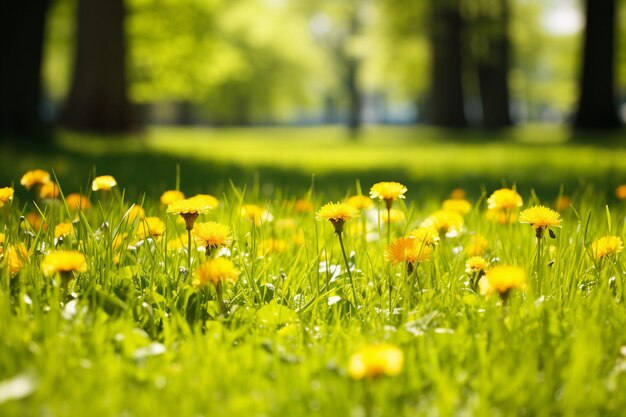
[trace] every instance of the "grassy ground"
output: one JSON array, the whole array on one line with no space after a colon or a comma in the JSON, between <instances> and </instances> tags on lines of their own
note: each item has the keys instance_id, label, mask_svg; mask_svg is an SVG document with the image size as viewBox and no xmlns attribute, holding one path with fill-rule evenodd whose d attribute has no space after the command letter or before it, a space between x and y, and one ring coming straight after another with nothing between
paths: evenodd
<instances>
[{"instance_id":1,"label":"grassy ground","mask_svg":"<svg viewBox=\"0 0 626 417\"><path fill-rule=\"evenodd\" d=\"M112 193L90 193L92 208L79 215L58 202L42 201L16 184L17 197L0 210L4 239L0 275L0 415L5 416L302 416L421 416L442 415L622 416L626 407L626 353L623 252L595 258L592 242L605 235L625 236L626 207L611 194L626 173L624 150L611 142L598 147L568 141L564 132L557 130L514 131L509 139L454 136L441 145L442 132L379 127L366 133L361 146L350 142L337 130L153 130L147 139L131 142L63 134L54 148L37 151L3 147L0 186L18 182L22 172L33 167L54 168L64 193L87 189L92 169L115 175L121 187ZM185 229L157 200L161 192L176 185L176 163L181 167L181 188L189 194L201 191L219 196L220 205L197 221L217 221L230 227L233 241L219 255L233 261L241 276L223 287L228 313L221 313L215 287L194 285L193 278L208 256L192 242L191 250L167 248ZM373 183L382 180L406 181L407 199L393 204L405 217L389 227L380 221L376 206L346 224L344 238L353 273L347 274L337 237L328 221L316 221L314 212L297 210L295 200L310 190L312 172L316 177L310 200L315 212L328 201L353 194L359 178L365 195ZM385 256L388 240L408 235L440 207L442 198L458 185L467 189L472 207L446 236L444 229L432 255L410 274L404 264L391 264ZM555 239L544 236L541 250L528 224L503 224L486 218L486 197L503 183L517 183L526 208L540 202L551 205L563 185L573 204L563 208ZM486 296L471 286L465 263L477 233L489 242L482 254L491 265L518 265L527 278L525 287L512 290L504 303L498 295ZM399 375L355 380L349 376L350 357L362 348L383 341L401 349L405 362ZM85 253L88 266L65 285L62 274L42 275L41 264L54 247ZM132 203L141 203L147 216L159 217L165 224L164 236L138 243L141 219L131 220L127 212ZM256 226L240 213L243 204L255 203L273 215ZM10 273L7 248L22 243L28 251L18 272ZM48 228L27 226L19 216L35 211L43 213ZM74 220L73 231L60 243L54 236L54 225Z\"/></svg>"},{"instance_id":2,"label":"grassy ground","mask_svg":"<svg viewBox=\"0 0 626 417\"><path fill-rule=\"evenodd\" d=\"M113 171L122 184L134 193L145 192L157 196L162 189L174 187L177 163L181 168L181 187L190 192L210 191L219 194L228 187L229 180L240 186L257 184L269 196L274 185L295 193L309 188L314 174L321 187L339 197L355 187L355 179L360 179L363 184L370 184L384 178L394 178L408 184L416 195L444 197L454 187L464 186L477 198L481 189L516 183L519 189L528 192L533 187L544 199L557 194L562 184L568 194L581 185L592 183L599 188L611 189L626 178L626 150L617 137L607 141L601 136L586 136L577 141L572 141L567 131L557 127L526 127L494 134L461 131L452 133L427 128L371 127L366 129L359 141L350 141L343 129L336 127L319 128L276 128L228 129L224 130L159 128L149 130L146 135L128 138L106 138L64 133L58 135L55 146L44 149L2 147L0 158L0 181L7 185L18 174L34 167L54 169L63 183L73 190L86 187L86 180L96 167L99 174Z\"/></svg>"}]
</instances>

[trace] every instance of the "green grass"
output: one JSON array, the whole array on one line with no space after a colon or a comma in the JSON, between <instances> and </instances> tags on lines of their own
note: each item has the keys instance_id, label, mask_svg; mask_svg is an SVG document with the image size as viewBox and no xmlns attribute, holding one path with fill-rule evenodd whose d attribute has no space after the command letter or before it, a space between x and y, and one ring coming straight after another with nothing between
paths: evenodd
<instances>
[{"instance_id":1,"label":"green grass","mask_svg":"<svg viewBox=\"0 0 626 417\"><path fill-rule=\"evenodd\" d=\"M572 141L566 128L530 126L497 133L465 132L450 132L427 128L401 127L368 127L358 142L352 141L340 127L296 128L185 129L181 128L151 128L143 135L127 138L93 136L60 132L54 146L43 149L2 147L0 159L0 182L7 184L22 172L37 166L53 170L72 189L85 188L87 179L96 166L100 174L113 171L122 184L134 193L147 192L156 197L163 188L173 188L177 163L181 166L182 187L191 192L210 191L220 193L227 189L229 180L240 186L245 184L261 186L268 196L275 185L296 194L310 187L313 175L320 186L337 197L343 196L348 188L353 188L357 177L366 186L383 178L395 178L410 186L415 195L444 197L451 189L460 186L468 188L478 197L482 186L489 188L516 183L519 189L528 192L534 187L544 198L557 194L562 184L568 194L581 185L591 183L600 189L612 189L626 177L626 151L617 136L607 139L600 135L583 137Z\"/></svg>"},{"instance_id":2,"label":"green grass","mask_svg":"<svg viewBox=\"0 0 626 417\"><path fill-rule=\"evenodd\" d=\"M88 188L91 169L115 175L122 188L110 194L91 193L92 208L79 216L70 213L62 203L41 201L17 185L18 197L0 211L6 247L22 242L31 250L19 273L11 278L5 257L0 263L0 416L302 416L414 416L447 415L622 416L626 407L626 351L623 253L597 263L590 254L591 242L604 235L626 236L626 207L610 195L626 171L622 148L611 143L596 147L568 141L564 131L515 131L509 140L453 137L441 146L442 132L407 129L380 128L366 132L362 145L353 144L337 130L235 130L225 131L156 129L146 138L132 142L63 134L54 148L34 151L3 147L1 184L18 183L21 173L32 167L55 168L64 194ZM358 177L365 192L378 180L403 180L408 184L407 200L394 204L407 218L391 227L392 238L404 236L440 206L441 199L457 186L466 187L473 205L458 236L442 237L431 260L417 266L417 276L409 277L403 265L391 265L385 260L386 228L378 223L375 209L367 218L370 240L358 233L359 219L346 224L345 242L355 266L352 289L331 224L294 210L294 200L310 192L314 207L353 193ZM238 282L226 284L225 295L231 313L220 315L213 287L198 288L184 271L187 253L167 250L166 243L185 230L158 202L158 195L176 184L176 163L182 168L182 189L189 194L201 191L219 196L221 205L197 221L217 220L233 229L229 256L241 272ZM486 197L503 182L519 184L525 207L554 201L563 183L573 205L562 212L563 223L538 260L535 233L524 224L501 225L485 218ZM466 247L476 232L488 238L490 263L520 265L529 277L526 290L514 290L506 303L476 293L466 286ZM382 342L396 344L405 354L404 369L399 376L356 381L347 375L349 357L364 345ZM44 277L39 268L45 253L54 248L53 225L75 219L75 230L58 248L81 250L87 257L88 272L77 274L66 292L60 290L61 276ZM141 203L147 215L159 217L167 224L165 237L135 246L137 222L124 215L133 203ZM256 228L240 214L240 207L251 202L268 209L275 219ZM20 215L38 210L47 218L48 230L32 229L20 221ZM260 254L259 247L270 237L284 241L284 250ZM207 255L193 250L193 271ZM343 266L335 279L324 263ZM123 246L114 250L114 239L127 233ZM358 307L352 306L353 288L359 296ZM311 172L317 176L311 189Z\"/></svg>"}]
</instances>

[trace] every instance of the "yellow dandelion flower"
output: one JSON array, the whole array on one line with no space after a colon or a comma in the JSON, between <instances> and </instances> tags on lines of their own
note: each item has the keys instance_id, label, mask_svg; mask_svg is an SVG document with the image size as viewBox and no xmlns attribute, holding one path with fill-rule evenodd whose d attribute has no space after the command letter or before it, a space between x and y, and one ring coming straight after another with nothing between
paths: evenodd
<instances>
[{"instance_id":1,"label":"yellow dandelion flower","mask_svg":"<svg viewBox=\"0 0 626 417\"><path fill-rule=\"evenodd\" d=\"M182 200L185 199L185 195L181 191L175 190L167 190L169 191L166 191L161 195L160 200L161 204L162 204L166 206L176 201Z\"/></svg>"},{"instance_id":2,"label":"yellow dandelion flower","mask_svg":"<svg viewBox=\"0 0 626 417\"><path fill-rule=\"evenodd\" d=\"M492 210L487 210L485 214L485 218L489 220L494 220L501 224L511 224L516 222L518 217L516 211L512 210L502 210L494 209Z\"/></svg>"},{"instance_id":3,"label":"yellow dandelion flower","mask_svg":"<svg viewBox=\"0 0 626 417\"><path fill-rule=\"evenodd\" d=\"M73 226L71 223L66 222L64 223L60 223L55 226L54 231L54 237L58 239L59 238L68 236L71 233Z\"/></svg>"},{"instance_id":4,"label":"yellow dandelion flower","mask_svg":"<svg viewBox=\"0 0 626 417\"><path fill-rule=\"evenodd\" d=\"M86 272L87 270L87 265L85 255L76 251L54 251L46 255L41 262L41 269L44 275L49 276L55 273Z\"/></svg>"},{"instance_id":5,"label":"yellow dandelion flower","mask_svg":"<svg viewBox=\"0 0 626 417\"><path fill-rule=\"evenodd\" d=\"M384 376L394 377L398 375L402 372L404 365L404 354L402 350L395 345L383 343L383 344L370 345L363 348L351 355L348 365L348 375L353 379L359 380L365 378L373 379Z\"/></svg>"},{"instance_id":6,"label":"yellow dandelion flower","mask_svg":"<svg viewBox=\"0 0 626 417\"><path fill-rule=\"evenodd\" d=\"M88 210L91 206L89 199L85 196L78 193L72 193L66 196L66 201L68 208L72 211L76 210L83 211Z\"/></svg>"},{"instance_id":7,"label":"yellow dandelion flower","mask_svg":"<svg viewBox=\"0 0 626 417\"><path fill-rule=\"evenodd\" d=\"M294 211L297 213L312 213L314 210L314 205L307 199L299 199L295 201L294 206Z\"/></svg>"},{"instance_id":8,"label":"yellow dandelion flower","mask_svg":"<svg viewBox=\"0 0 626 417\"><path fill-rule=\"evenodd\" d=\"M568 196L560 196L555 200L555 204L554 204L556 209L561 212L567 210L570 206L572 202L572 199Z\"/></svg>"},{"instance_id":9,"label":"yellow dandelion flower","mask_svg":"<svg viewBox=\"0 0 626 417\"><path fill-rule=\"evenodd\" d=\"M405 198L404 194L406 193L407 189L403 184L396 182L380 182L373 185L370 190L370 198L375 199L384 200L386 204L387 208L391 208L392 203L396 200Z\"/></svg>"},{"instance_id":10,"label":"yellow dandelion flower","mask_svg":"<svg viewBox=\"0 0 626 417\"><path fill-rule=\"evenodd\" d=\"M140 205L134 204L128 211L127 217L129 223L133 223L136 219L140 219L140 220L145 218L145 211Z\"/></svg>"},{"instance_id":11,"label":"yellow dandelion flower","mask_svg":"<svg viewBox=\"0 0 626 417\"><path fill-rule=\"evenodd\" d=\"M26 220L33 230L47 230L48 225L47 224L47 223L38 212L29 212L25 217Z\"/></svg>"},{"instance_id":12,"label":"yellow dandelion flower","mask_svg":"<svg viewBox=\"0 0 626 417\"><path fill-rule=\"evenodd\" d=\"M14 189L11 187L3 187L1 188L0 189L0 208L5 206L4 205L9 201L13 200L14 194Z\"/></svg>"},{"instance_id":13,"label":"yellow dandelion flower","mask_svg":"<svg viewBox=\"0 0 626 417\"><path fill-rule=\"evenodd\" d=\"M421 227L429 227L434 229L441 235L445 235L449 233L458 233L462 228L464 224L464 219L459 213L445 210L437 210L429 216L421 223Z\"/></svg>"},{"instance_id":14,"label":"yellow dandelion flower","mask_svg":"<svg viewBox=\"0 0 626 417\"><path fill-rule=\"evenodd\" d=\"M0 246L2 246L4 244L5 240L5 235L4 233L0 233Z\"/></svg>"},{"instance_id":15,"label":"yellow dandelion flower","mask_svg":"<svg viewBox=\"0 0 626 417\"><path fill-rule=\"evenodd\" d=\"M320 209L316 214L316 220L329 220L335 229L335 233L341 233L343 230L343 224L347 221L360 217L360 213L358 209L346 203L336 203L330 202L320 208Z\"/></svg>"},{"instance_id":16,"label":"yellow dandelion flower","mask_svg":"<svg viewBox=\"0 0 626 417\"><path fill-rule=\"evenodd\" d=\"M58 185L54 182L49 182L41 185L39 189L39 197L42 199L54 199L58 198L60 194L60 190Z\"/></svg>"},{"instance_id":17,"label":"yellow dandelion flower","mask_svg":"<svg viewBox=\"0 0 626 417\"><path fill-rule=\"evenodd\" d=\"M416 239L424 245L435 246L439 243L440 238L437 230L431 227L420 227L409 232L409 236Z\"/></svg>"},{"instance_id":18,"label":"yellow dandelion flower","mask_svg":"<svg viewBox=\"0 0 626 417\"><path fill-rule=\"evenodd\" d=\"M443 201L442 206L443 211L449 211L456 212L462 215L466 214L470 212L472 208L472 204L468 201L464 199L448 199Z\"/></svg>"},{"instance_id":19,"label":"yellow dandelion flower","mask_svg":"<svg viewBox=\"0 0 626 417\"><path fill-rule=\"evenodd\" d=\"M522 197L513 189L503 188L493 192L487 200L488 208L490 210L514 210L522 206L523 202Z\"/></svg>"},{"instance_id":20,"label":"yellow dandelion flower","mask_svg":"<svg viewBox=\"0 0 626 417\"><path fill-rule=\"evenodd\" d=\"M459 199L461 200L466 198L466 192L464 189L460 188L454 188L450 194L450 199Z\"/></svg>"},{"instance_id":21,"label":"yellow dandelion flower","mask_svg":"<svg viewBox=\"0 0 626 417\"><path fill-rule=\"evenodd\" d=\"M531 207L523 211L519 215L519 223L528 224L536 231L537 238L541 238L546 229L553 227L561 227L561 221L559 213L547 207L539 205Z\"/></svg>"},{"instance_id":22,"label":"yellow dandelion flower","mask_svg":"<svg viewBox=\"0 0 626 417\"><path fill-rule=\"evenodd\" d=\"M487 239L483 236L479 234L471 236L465 249L465 253L470 257L475 256L481 256L485 254L489 248L489 243Z\"/></svg>"},{"instance_id":23,"label":"yellow dandelion flower","mask_svg":"<svg viewBox=\"0 0 626 417\"><path fill-rule=\"evenodd\" d=\"M172 202L167 208L167 213L180 215L185 221L187 231L188 230L192 230L195 221L199 215L209 212L213 206L209 205L208 202L203 199L197 198L191 198Z\"/></svg>"},{"instance_id":24,"label":"yellow dandelion flower","mask_svg":"<svg viewBox=\"0 0 626 417\"><path fill-rule=\"evenodd\" d=\"M507 265L502 265L490 268L479 282L481 294L486 295L497 293L501 295L504 299L508 294L511 289L525 289L526 274L523 268L517 266Z\"/></svg>"},{"instance_id":25,"label":"yellow dandelion flower","mask_svg":"<svg viewBox=\"0 0 626 417\"><path fill-rule=\"evenodd\" d=\"M489 264L487 260L480 256L473 256L466 261L466 267L465 272L468 274L475 274L484 272L488 268Z\"/></svg>"},{"instance_id":26,"label":"yellow dandelion flower","mask_svg":"<svg viewBox=\"0 0 626 417\"><path fill-rule=\"evenodd\" d=\"M414 264L423 262L429 260L433 252L433 247L413 237L401 237L393 240L390 244L385 253L387 260L395 264L401 263Z\"/></svg>"},{"instance_id":27,"label":"yellow dandelion flower","mask_svg":"<svg viewBox=\"0 0 626 417\"><path fill-rule=\"evenodd\" d=\"M216 222L195 223L192 233L194 239L198 245L205 247L207 253L222 246L230 244L231 240L231 231L229 226Z\"/></svg>"},{"instance_id":28,"label":"yellow dandelion flower","mask_svg":"<svg viewBox=\"0 0 626 417\"><path fill-rule=\"evenodd\" d=\"M197 194L190 198L193 199L200 202L200 203L211 207L211 208L215 208L219 206L219 200L215 197L211 195L207 194Z\"/></svg>"},{"instance_id":29,"label":"yellow dandelion flower","mask_svg":"<svg viewBox=\"0 0 626 417\"><path fill-rule=\"evenodd\" d=\"M20 243L15 245L9 245L6 250L7 266L11 277L15 276L22 268L26 260L29 256L29 253L24 244Z\"/></svg>"},{"instance_id":30,"label":"yellow dandelion flower","mask_svg":"<svg viewBox=\"0 0 626 417\"><path fill-rule=\"evenodd\" d=\"M146 239L150 237L156 238L160 237L164 234L165 230L165 224L160 218L156 217L145 217L141 221L137 235L138 239Z\"/></svg>"},{"instance_id":31,"label":"yellow dandelion flower","mask_svg":"<svg viewBox=\"0 0 626 417\"><path fill-rule=\"evenodd\" d=\"M287 250L288 246L286 241L282 239L265 239L260 241L258 245L258 251L259 255L267 255L271 253L279 253L283 252Z\"/></svg>"},{"instance_id":32,"label":"yellow dandelion flower","mask_svg":"<svg viewBox=\"0 0 626 417\"><path fill-rule=\"evenodd\" d=\"M364 210L368 209L373 206L373 202L371 198L367 196L363 195L355 195L347 198L345 202L359 210Z\"/></svg>"},{"instance_id":33,"label":"yellow dandelion flower","mask_svg":"<svg viewBox=\"0 0 626 417\"><path fill-rule=\"evenodd\" d=\"M110 175L102 175L104 176L99 176L95 178L92 182L92 191L96 191L100 190L109 191L118 184L117 183L114 177Z\"/></svg>"},{"instance_id":34,"label":"yellow dandelion flower","mask_svg":"<svg viewBox=\"0 0 626 417\"><path fill-rule=\"evenodd\" d=\"M115 236L113 240L112 245L113 250L117 250L121 247L123 243L127 241L129 234L130 233L124 232L123 233L119 233Z\"/></svg>"},{"instance_id":35,"label":"yellow dandelion flower","mask_svg":"<svg viewBox=\"0 0 626 417\"><path fill-rule=\"evenodd\" d=\"M591 248L591 252L595 260L598 261L608 258L618 253L622 252L623 248L623 242L621 238L617 236L605 236L598 239L593 242Z\"/></svg>"},{"instance_id":36,"label":"yellow dandelion flower","mask_svg":"<svg viewBox=\"0 0 626 417\"><path fill-rule=\"evenodd\" d=\"M187 247L187 235L185 234L181 234L181 235L167 242L167 251L173 252L177 252Z\"/></svg>"},{"instance_id":37,"label":"yellow dandelion flower","mask_svg":"<svg viewBox=\"0 0 626 417\"><path fill-rule=\"evenodd\" d=\"M618 186L615 191L615 194L618 199L622 200L626 199L626 184L621 184L623 185Z\"/></svg>"},{"instance_id":38,"label":"yellow dandelion flower","mask_svg":"<svg viewBox=\"0 0 626 417\"><path fill-rule=\"evenodd\" d=\"M256 226L260 226L266 222L272 221L273 218L269 212L263 208L253 204L246 204L241 207L240 211L240 215L244 218L249 220Z\"/></svg>"},{"instance_id":39,"label":"yellow dandelion flower","mask_svg":"<svg viewBox=\"0 0 626 417\"><path fill-rule=\"evenodd\" d=\"M36 169L27 172L21 177L20 184L23 185L26 189L30 189L36 185L41 185L49 183L51 180L50 174L46 171L40 169Z\"/></svg>"},{"instance_id":40,"label":"yellow dandelion flower","mask_svg":"<svg viewBox=\"0 0 626 417\"><path fill-rule=\"evenodd\" d=\"M215 259L210 259L205 262L196 270L195 275L194 284L199 286L211 283L216 286L221 281L227 280L234 281L238 279L240 273L229 259L225 258L219 258Z\"/></svg>"}]
</instances>

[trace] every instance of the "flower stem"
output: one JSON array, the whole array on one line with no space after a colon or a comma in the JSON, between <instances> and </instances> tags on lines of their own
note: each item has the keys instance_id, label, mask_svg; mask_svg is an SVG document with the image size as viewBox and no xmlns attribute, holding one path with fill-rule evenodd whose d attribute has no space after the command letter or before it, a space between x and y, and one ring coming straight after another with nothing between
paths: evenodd
<instances>
[{"instance_id":1,"label":"flower stem","mask_svg":"<svg viewBox=\"0 0 626 417\"><path fill-rule=\"evenodd\" d=\"M188 245L187 256L188 254L187 261L187 268L189 275L191 272L191 229L188 228L187 231L188 243L187 241Z\"/></svg>"},{"instance_id":2,"label":"flower stem","mask_svg":"<svg viewBox=\"0 0 626 417\"><path fill-rule=\"evenodd\" d=\"M348 260L344 246L343 240L341 232L337 232L337 234L341 249L344 260L348 275L353 295L355 308L357 305L358 301L356 292Z\"/></svg>"},{"instance_id":3,"label":"flower stem","mask_svg":"<svg viewBox=\"0 0 626 417\"><path fill-rule=\"evenodd\" d=\"M390 205L387 205L387 242L388 246L390 244L391 228L390 226L391 222L390 212L391 208Z\"/></svg>"}]
</instances>

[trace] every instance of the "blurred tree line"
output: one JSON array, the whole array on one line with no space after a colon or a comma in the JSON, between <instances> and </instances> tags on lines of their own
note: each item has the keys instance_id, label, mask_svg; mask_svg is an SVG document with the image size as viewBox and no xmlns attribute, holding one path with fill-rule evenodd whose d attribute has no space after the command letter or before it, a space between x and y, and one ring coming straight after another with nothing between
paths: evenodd
<instances>
[{"instance_id":1,"label":"blurred tree line","mask_svg":"<svg viewBox=\"0 0 626 417\"><path fill-rule=\"evenodd\" d=\"M508 128L514 121L555 120L564 117L576 128L614 128L620 126L619 109L626 109L626 0L585 0L563 9L560 1L519 0L36 0L3 3L0 10L0 40L4 58L0 66L0 133L42 139L49 125L58 124L77 130L115 132L139 130L145 122L162 121L183 124L242 125L272 123L344 123L355 133L364 121L391 123L424 122L447 128L478 126L489 129ZM579 30L568 14L579 9L585 27Z\"/></svg>"}]
</instances>

